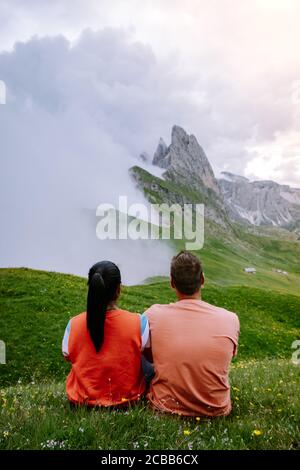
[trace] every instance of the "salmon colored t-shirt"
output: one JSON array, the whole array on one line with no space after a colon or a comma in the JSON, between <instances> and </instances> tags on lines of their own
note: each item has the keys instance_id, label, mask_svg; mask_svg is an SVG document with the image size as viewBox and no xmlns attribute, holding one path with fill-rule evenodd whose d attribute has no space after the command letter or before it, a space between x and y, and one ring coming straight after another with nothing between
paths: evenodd
<instances>
[{"instance_id":1,"label":"salmon colored t-shirt","mask_svg":"<svg viewBox=\"0 0 300 470\"><path fill-rule=\"evenodd\" d=\"M151 347L155 371L155 375L150 387L148 398L154 407L160 410L188 416L196 416L200 415L213 416L227 415L231 411L230 388L228 375L230 363L237 350L239 331L239 321L237 315L224 309L209 304L201 300L185 299L169 305L153 305L145 313L149 320Z\"/></svg>"}]
</instances>

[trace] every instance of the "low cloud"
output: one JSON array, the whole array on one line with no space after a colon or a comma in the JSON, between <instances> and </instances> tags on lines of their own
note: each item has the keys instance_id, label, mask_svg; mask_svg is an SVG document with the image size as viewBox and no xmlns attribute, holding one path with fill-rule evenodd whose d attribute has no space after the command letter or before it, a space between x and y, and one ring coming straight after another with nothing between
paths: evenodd
<instances>
[{"instance_id":1,"label":"low cloud","mask_svg":"<svg viewBox=\"0 0 300 470\"><path fill-rule=\"evenodd\" d=\"M298 63L288 48L288 61L277 61L273 49L269 65L254 39L251 44L248 26L243 37L243 49L230 33L230 20L220 30L214 29L219 20L205 24L205 18L212 18L211 8L206 3L201 20L200 37L192 44L191 31L195 31L195 20L199 12L193 17L189 9L183 19L187 29L180 45L170 20L166 27L174 46L167 48L161 38L161 54L156 43L163 35L160 29L153 43L138 39L140 28L105 27L95 32L88 28L77 37L75 32L82 27L78 6L81 2L76 2L74 8L77 14L72 33L42 37L36 36L26 42L17 42L10 51L0 53L0 79L6 82L7 104L0 107L0 137L1 147L0 206L2 217L2 233L0 251L2 265L28 265L86 274L91 263L101 257L108 256L124 265L126 282L136 282L149 275L167 273L171 252L159 244L100 243L95 237L95 210L98 204L105 202L117 204L118 195L126 195L134 202L144 201L142 195L136 191L128 176L128 168L137 162L138 155L143 151L153 154L160 135L169 143L171 126L177 123L196 136L206 152L217 174L225 170L256 178L273 178L280 182L300 186L299 163L299 142ZM234 31L237 37L241 37L246 13L237 7L235 18L242 22ZM31 0L35 15L23 17L33 20L43 16L37 7L38 3ZM12 1L15 11L23 12L22 2ZM10 19L8 2L6 13L0 10L0 19ZM263 23L261 15L258 24L258 33L263 35ZM282 59L283 53L276 41L278 56ZM55 2L55 8L63 8L64 2ZM179 22L180 3L176 2L177 16ZM149 21L154 24L157 20L154 14ZM141 18L141 25L147 24L147 18ZM254 18L250 14L250 25L254 26ZM35 31L31 24L27 31ZM135 255L139 251L144 260Z\"/></svg>"},{"instance_id":2,"label":"low cloud","mask_svg":"<svg viewBox=\"0 0 300 470\"><path fill-rule=\"evenodd\" d=\"M125 282L135 283L150 275L168 273L171 251L158 242L116 241L98 241L95 234L96 222L95 212L98 204L105 202L117 205L119 195L127 195L129 202L146 202L134 186L128 175L128 168L137 163L138 150L146 140L146 129L142 126L144 115L147 119L150 98L142 86L143 75L147 77L155 61L149 49L139 44L131 44L120 31L105 30L99 33L85 32L73 48L64 37L35 39L25 44L18 44L13 52L0 55L0 71L6 82L8 95L7 104L0 109L1 131L1 196L2 232L0 249L2 266L13 265L23 265L86 274L91 264L99 259L108 257L119 263L123 269ZM141 109L141 99L146 107Z\"/></svg>"}]
</instances>

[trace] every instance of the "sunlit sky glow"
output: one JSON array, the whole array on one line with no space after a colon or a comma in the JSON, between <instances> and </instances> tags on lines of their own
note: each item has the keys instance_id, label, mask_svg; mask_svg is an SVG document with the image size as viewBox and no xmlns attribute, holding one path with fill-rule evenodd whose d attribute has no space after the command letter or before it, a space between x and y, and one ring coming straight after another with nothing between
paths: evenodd
<instances>
[{"instance_id":1,"label":"sunlit sky glow","mask_svg":"<svg viewBox=\"0 0 300 470\"><path fill-rule=\"evenodd\" d=\"M223 169L242 174L252 179L274 179L278 182L300 187L300 30L299 26L300 4L298 0L158 0L68 0L2 0L0 6L0 50L12 53L16 41L28 41L34 36L38 37L63 35L75 48L85 28L97 31L109 27L114 31L123 33L124 48L136 42L141 44L140 57L130 58L124 68L133 66L132 61L146 61L149 83L130 84L130 77L124 86L128 88L127 119L133 121L128 131L111 127L106 129L113 141L121 139L113 133L124 133L120 143L130 154L144 150L152 153L160 134L169 142L172 123L182 125L189 133L194 133L205 150L218 176ZM115 93L105 105L111 115L118 114L117 99L123 100L121 114L126 114L124 94L115 88ZM145 119L136 130L138 137L134 143L132 134L135 124L133 100L137 106L145 107ZM28 47L25 63L21 63L21 53L15 58L14 67L22 77L22 67L30 67L30 60L35 60ZM123 82L127 71L121 67L111 70L109 80ZM78 73L90 73L79 64L81 57L78 53ZM81 48L98 46L88 41L81 41ZM122 53L121 48L111 50L108 42L107 47L108 54ZM145 94L155 97L145 101ZM159 89L156 101L156 82ZM60 100L64 100L63 88ZM94 66L92 61L85 66ZM106 52L102 48L103 60ZM151 106L158 108L152 112ZM19 82L18 93L22 86Z\"/></svg>"}]
</instances>

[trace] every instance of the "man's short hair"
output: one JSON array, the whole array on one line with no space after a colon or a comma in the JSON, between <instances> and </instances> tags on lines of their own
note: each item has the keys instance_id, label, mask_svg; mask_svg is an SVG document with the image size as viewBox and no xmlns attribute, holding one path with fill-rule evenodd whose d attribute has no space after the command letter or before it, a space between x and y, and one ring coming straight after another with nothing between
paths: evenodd
<instances>
[{"instance_id":1,"label":"man's short hair","mask_svg":"<svg viewBox=\"0 0 300 470\"><path fill-rule=\"evenodd\" d=\"M201 286L202 270L202 266L200 260L196 256L191 253L187 251L183 250L173 257L171 263L171 278L176 289L181 293L187 295L193 295L199 290Z\"/></svg>"}]
</instances>

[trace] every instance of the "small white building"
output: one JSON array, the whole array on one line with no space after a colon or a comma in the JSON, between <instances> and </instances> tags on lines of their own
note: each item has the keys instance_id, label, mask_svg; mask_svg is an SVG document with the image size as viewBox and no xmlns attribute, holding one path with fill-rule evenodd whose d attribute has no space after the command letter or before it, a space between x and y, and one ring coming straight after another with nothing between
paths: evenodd
<instances>
[{"instance_id":1,"label":"small white building","mask_svg":"<svg viewBox=\"0 0 300 470\"><path fill-rule=\"evenodd\" d=\"M244 267L244 272L254 274L256 273L256 268L252 267L246 267L245 269Z\"/></svg>"},{"instance_id":2,"label":"small white building","mask_svg":"<svg viewBox=\"0 0 300 470\"><path fill-rule=\"evenodd\" d=\"M280 269L276 269L275 271L280 274L284 275L288 275L288 272Z\"/></svg>"}]
</instances>

